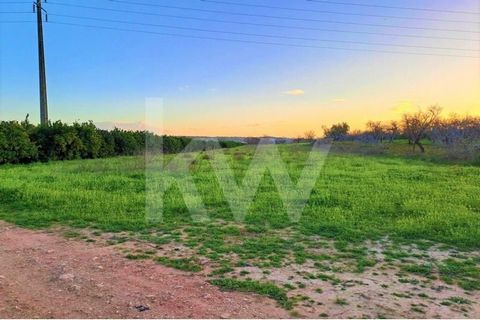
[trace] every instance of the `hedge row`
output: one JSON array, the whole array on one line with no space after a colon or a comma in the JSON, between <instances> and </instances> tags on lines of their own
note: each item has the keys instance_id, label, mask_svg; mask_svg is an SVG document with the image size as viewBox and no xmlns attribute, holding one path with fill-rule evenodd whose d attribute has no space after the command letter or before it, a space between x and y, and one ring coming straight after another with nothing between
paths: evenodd
<instances>
[{"instance_id":1,"label":"hedge row","mask_svg":"<svg viewBox=\"0 0 480 320\"><path fill-rule=\"evenodd\" d=\"M82 123L77 123L70 125L58 121L47 125L33 125L25 121L20 123L16 121L1 121L0 126L0 164L11 163L27 163L39 161L85 159L101 158L119 156L138 155L144 153L147 142L150 150L161 150L165 153L179 153L188 145L192 146L192 139L185 137L159 136L145 131L126 131L117 128L111 131L98 129L92 122ZM196 141L190 149L205 149L211 143ZM231 147L239 144L233 145L229 142L223 142L221 147Z\"/></svg>"}]
</instances>

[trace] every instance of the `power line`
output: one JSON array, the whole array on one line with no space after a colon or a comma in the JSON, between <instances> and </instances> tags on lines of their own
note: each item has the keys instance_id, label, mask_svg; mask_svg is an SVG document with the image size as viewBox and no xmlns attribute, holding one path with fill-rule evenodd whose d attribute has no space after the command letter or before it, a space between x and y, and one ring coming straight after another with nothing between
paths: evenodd
<instances>
[{"instance_id":1,"label":"power line","mask_svg":"<svg viewBox=\"0 0 480 320\"><path fill-rule=\"evenodd\" d=\"M32 23L37 21L29 20L18 20L16 21L0 21L0 24L17 23Z\"/></svg>"},{"instance_id":2,"label":"power line","mask_svg":"<svg viewBox=\"0 0 480 320\"><path fill-rule=\"evenodd\" d=\"M362 31L342 30L313 27L292 26L284 25L251 22L237 21L226 20L195 17L166 14L152 13L145 13L143 14L170 18L199 21L212 23L222 23L253 26L268 27L287 29L289 29L316 31L340 33L355 34L376 35L398 37L411 38L426 39L445 40L466 41L479 42L475 39L439 36L432 36L415 34L404 34L394 33L376 32ZM119 11L128 13L128 11ZM103 9L102 7L97 9ZM118 10L114 11L118 13Z\"/></svg>"},{"instance_id":3,"label":"power line","mask_svg":"<svg viewBox=\"0 0 480 320\"><path fill-rule=\"evenodd\" d=\"M333 11L310 9L304 9L288 7L284 7L265 5L243 3L227 1L213 0L200 0L200 1L208 3L220 4L225 5L246 7L261 8L271 9L292 11L297 12L305 12L316 13L331 14L351 16L373 17L380 18L388 18L410 20L432 21L441 22L466 23L478 24L478 21L451 20L447 19L433 18L425 18L401 16L358 13L345 12ZM113 2L128 3L134 4L133 1L109 0ZM141 5L143 4L135 1L135 4Z\"/></svg>"},{"instance_id":4,"label":"power line","mask_svg":"<svg viewBox=\"0 0 480 320\"><path fill-rule=\"evenodd\" d=\"M32 14L32 13L30 10L29 12L25 11L1 11L0 14Z\"/></svg>"},{"instance_id":5,"label":"power line","mask_svg":"<svg viewBox=\"0 0 480 320\"><path fill-rule=\"evenodd\" d=\"M375 8L394 9L405 10L416 11L433 12L448 13L461 14L465 14L480 15L480 13L471 11L465 11L447 10L443 9L425 8L413 7L391 6L386 5L366 4L354 3L323 0L305 0L307 1L320 3L340 5L354 6L367 7Z\"/></svg>"},{"instance_id":6,"label":"power line","mask_svg":"<svg viewBox=\"0 0 480 320\"><path fill-rule=\"evenodd\" d=\"M355 34L376 35L395 37L417 38L420 39L447 40L478 42L478 39L437 36L432 36L415 34L404 34L394 33L376 32L364 31L344 30L332 29L313 27L295 26L289 25L283 25L263 23L236 21L215 19L194 17L183 16L163 14L158 14L158 16L180 19L187 20L192 20L208 22L221 23L255 26L266 27L270 27L284 29L306 30L311 31L317 31L339 33Z\"/></svg>"},{"instance_id":7,"label":"power line","mask_svg":"<svg viewBox=\"0 0 480 320\"><path fill-rule=\"evenodd\" d=\"M48 23L55 24L84 27L89 28L110 30L130 32L175 37L182 38L195 39L210 40L228 42L241 43L256 44L276 46L287 47L321 49L347 51L355 51L377 53L400 54L422 56L452 57L461 58L468 58L479 59L480 56L475 56L459 55L447 54L425 53L417 52L397 51L370 49L344 48L342 47L318 46L313 45L293 44L289 44L277 42L272 42L249 40L234 39L213 37L181 34L157 32L151 31L130 29L82 24L52 21L51 21Z\"/></svg>"},{"instance_id":8,"label":"power line","mask_svg":"<svg viewBox=\"0 0 480 320\"><path fill-rule=\"evenodd\" d=\"M232 15L249 16L278 19L284 19L300 21L321 22L331 23L331 20L322 20L306 18L282 17L269 15L257 14L237 13L218 10L203 9L186 7L182 7L167 5L153 4L133 1L123 0L110 0L108 1L126 4L139 5L143 6L164 8L171 9L187 10L204 12L225 14ZM465 32L480 33L480 32L476 31L467 30L447 29L425 28L421 27L412 27L385 25L377 25L379 26L386 27L405 28L410 29L431 30L442 31ZM241 4L235 3L236 5L249 6L256 6L258 5L245 4ZM390 16L383 16L383 18L393 18ZM218 3L222 2L229 3L224 1L214 1ZM201 0L199 1L211 2L207 0ZM336 12L339 14L348 14L346 13L340 13ZM363 15L362 13L357 15Z\"/></svg>"},{"instance_id":9,"label":"power line","mask_svg":"<svg viewBox=\"0 0 480 320\"><path fill-rule=\"evenodd\" d=\"M240 13L236 13L227 11L203 9L183 7L165 5L151 4L150 6L172 9L203 12L231 15L250 17L257 17L275 19L298 21L326 23L352 25L360 26L381 27L396 28L401 29L422 30L452 32L472 33L476 34L480 33L479 31L456 29L445 29L422 27L403 26L395 25L375 24L351 22L342 22L330 20L326 20L302 18L287 17L258 14ZM70 7L84 8L89 9L136 14L151 15L158 15L153 13L142 12L109 8L105 8L86 6L82 5L61 3L49 1L48 4ZM128 1L121 1L124 3L128 3Z\"/></svg>"},{"instance_id":10,"label":"power line","mask_svg":"<svg viewBox=\"0 0 480 320\"><path fill-rule=\"evenodd\" d=\"M324 39L304 37L299 37L279 35L252 33L230 31L209 29L188 27L176 26L161 24L155 24L121 20L107 19L95 17L91 17L68 15L49 13L50 16L56 16L70 18L89 20L118 23L166 28L182 30L216 33L236 35L261 37L282 39L289 40L301 40L308 41L329 42L334 43L355 44L377 46L386 46L408 48L433 49L438 50L451 50L460 51L479 52L475 49L469 49L445 47L427 46L384 43L380 43L360 41L339 40L329 39Z\"/></svg>"}]
</instances>

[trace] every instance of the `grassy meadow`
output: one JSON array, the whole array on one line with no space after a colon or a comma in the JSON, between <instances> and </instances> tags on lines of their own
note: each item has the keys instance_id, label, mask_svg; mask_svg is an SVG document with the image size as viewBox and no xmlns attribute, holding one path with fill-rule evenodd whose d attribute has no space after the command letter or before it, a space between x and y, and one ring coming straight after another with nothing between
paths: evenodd
<instances>
[{"instance_id":1,"label":"grassy meadow","mask_svg":"<svg viewBox=\"0 0 480 320\"><path fill-rule=\"evenodd\" d=\"M463 248L480 248L480 167L476 166L434 163L427 161L390 156L369 156L331 152L313 190L309 201L298 224L290 225L270 175L266 173L244 222L252 228L273 229L292 227L303 234L314 234L352 241L378 238L387 235L406 240L433 240ZM29 227L42 227L57 223L80 227L91 227L109 231L138 231L152 226L145 223L145 165L142 157L122 157L108 159L59 162L14 166L3 166L0 170L0 188L1 218ZM191 168L198 189L209 210L210 218L229 221L233 218L207 158L200 155ZM178 190L173 188L166 193L165 223L154 227L167 228L189 223L189 216ZM311 146L305 145L281 145L280 150L292 180L298 179ZM238 181L243 177L254 151L254 147L241 147L225 151Z\"/></svg>"},{"instance_id":2,"label":"grassy meadow","mask_svg":"<svg viewBox=\"0 0 480 320\"><path fill-rule=\"evenodd\" d=\"M262 270L264 278L274 270L293 264L301 265L310 263L319 273L302 274L303 279L311 277L336 285L342 285L335 273L344 271L361 273L379 263L378 257L367 244L375 242L382 243L383 262L399 262L399 279L406 279L405 274L420 276L427 282L436 277L467 290L480 290L480 258L468 256L468 252L480 250L480 166L399 155L410 146L390 145L390 152L373 152L369 155L345 152L345 146L334 147L328 156L299 222L289 222L271 176L266 172L243 223L235 222L207 157L201 153L190 168L198 190L206 204L210 219L207 223L193 223L177 188L170 188L165 196L164 222L148 225L145 218L145 165L143 157L129 157L1 166L0 171L0 219L30 228L45 228L58 225L68 226L75 230L92 230L94 235L109 234L108 243L116 244L134 239L155 245L160 249L176 244L185 247L185 255L158 256L154 249L128 253L127 259L153 258L156 262L187 271L197 272L203 269L198 257L203 257L212 263L212 282L223 288L237 289L269 295L286 308L299 302L285 293L303 286L298 283L284 283L279 287L249 275L248 267L256 266ZM281 155L294 182L299 177L311 146L305 144L279 145ZM251 145L216 152L225 152L238 181L242 179L255 151ZM455 255L444 258L416 261L423 253L405 250L405 245L414 245L416 249L425 250L433 246L454 251ZM83 232L71 231L65 236L76 237ZM329 249L323 254L318 251L321 247ZM334 267L341 260L349 263Z\"/></svg>"}]
</instances>

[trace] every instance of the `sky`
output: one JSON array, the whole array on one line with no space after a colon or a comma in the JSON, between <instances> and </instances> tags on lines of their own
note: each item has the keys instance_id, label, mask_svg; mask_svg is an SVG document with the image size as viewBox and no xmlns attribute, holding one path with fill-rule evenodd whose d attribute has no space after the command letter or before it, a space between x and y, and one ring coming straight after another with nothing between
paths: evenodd
<instances>
[{"instance_id":1,"label":"sky","mask_svg":"<svg viewBox=\"0 0 480 320\"><path fill-rule=\"evenodd\" d=\"M367 121L399 119L403 113L438 104L448 113L480 115L480 0L342 0L334 1L280 0L83 0L50 0L43 5L48 13L48 22L44 24L50 119L68 122L92 120L101 127L150 128L170 134L197 136L259 136L263 135L297 137L309 129L321 134L322 126L345 121L353 128L363 128ZM0 120L23 120L28 113L32 122L39 122L37 37L31 1L0 1ZM150 112L147 101L162 101L160 112ZM419 10L384 7L423 8Z\"/></svg>"}]
</instances>

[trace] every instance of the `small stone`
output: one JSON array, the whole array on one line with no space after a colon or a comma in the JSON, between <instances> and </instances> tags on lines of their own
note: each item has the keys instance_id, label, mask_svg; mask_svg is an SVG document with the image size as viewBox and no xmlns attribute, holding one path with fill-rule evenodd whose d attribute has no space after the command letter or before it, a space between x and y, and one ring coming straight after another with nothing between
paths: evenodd
<instances>
[{"instance_id":1,"label":"small stone","mask_svg":"<svg viewBox=\"0 0 480 320\"><path fill-rule=\"evenodd\" d=\"M149 310L151 309L147 306L141 305L136 305L135 308L136 309L140 312L144 312Z\"/></svg>"}]
</instances>

